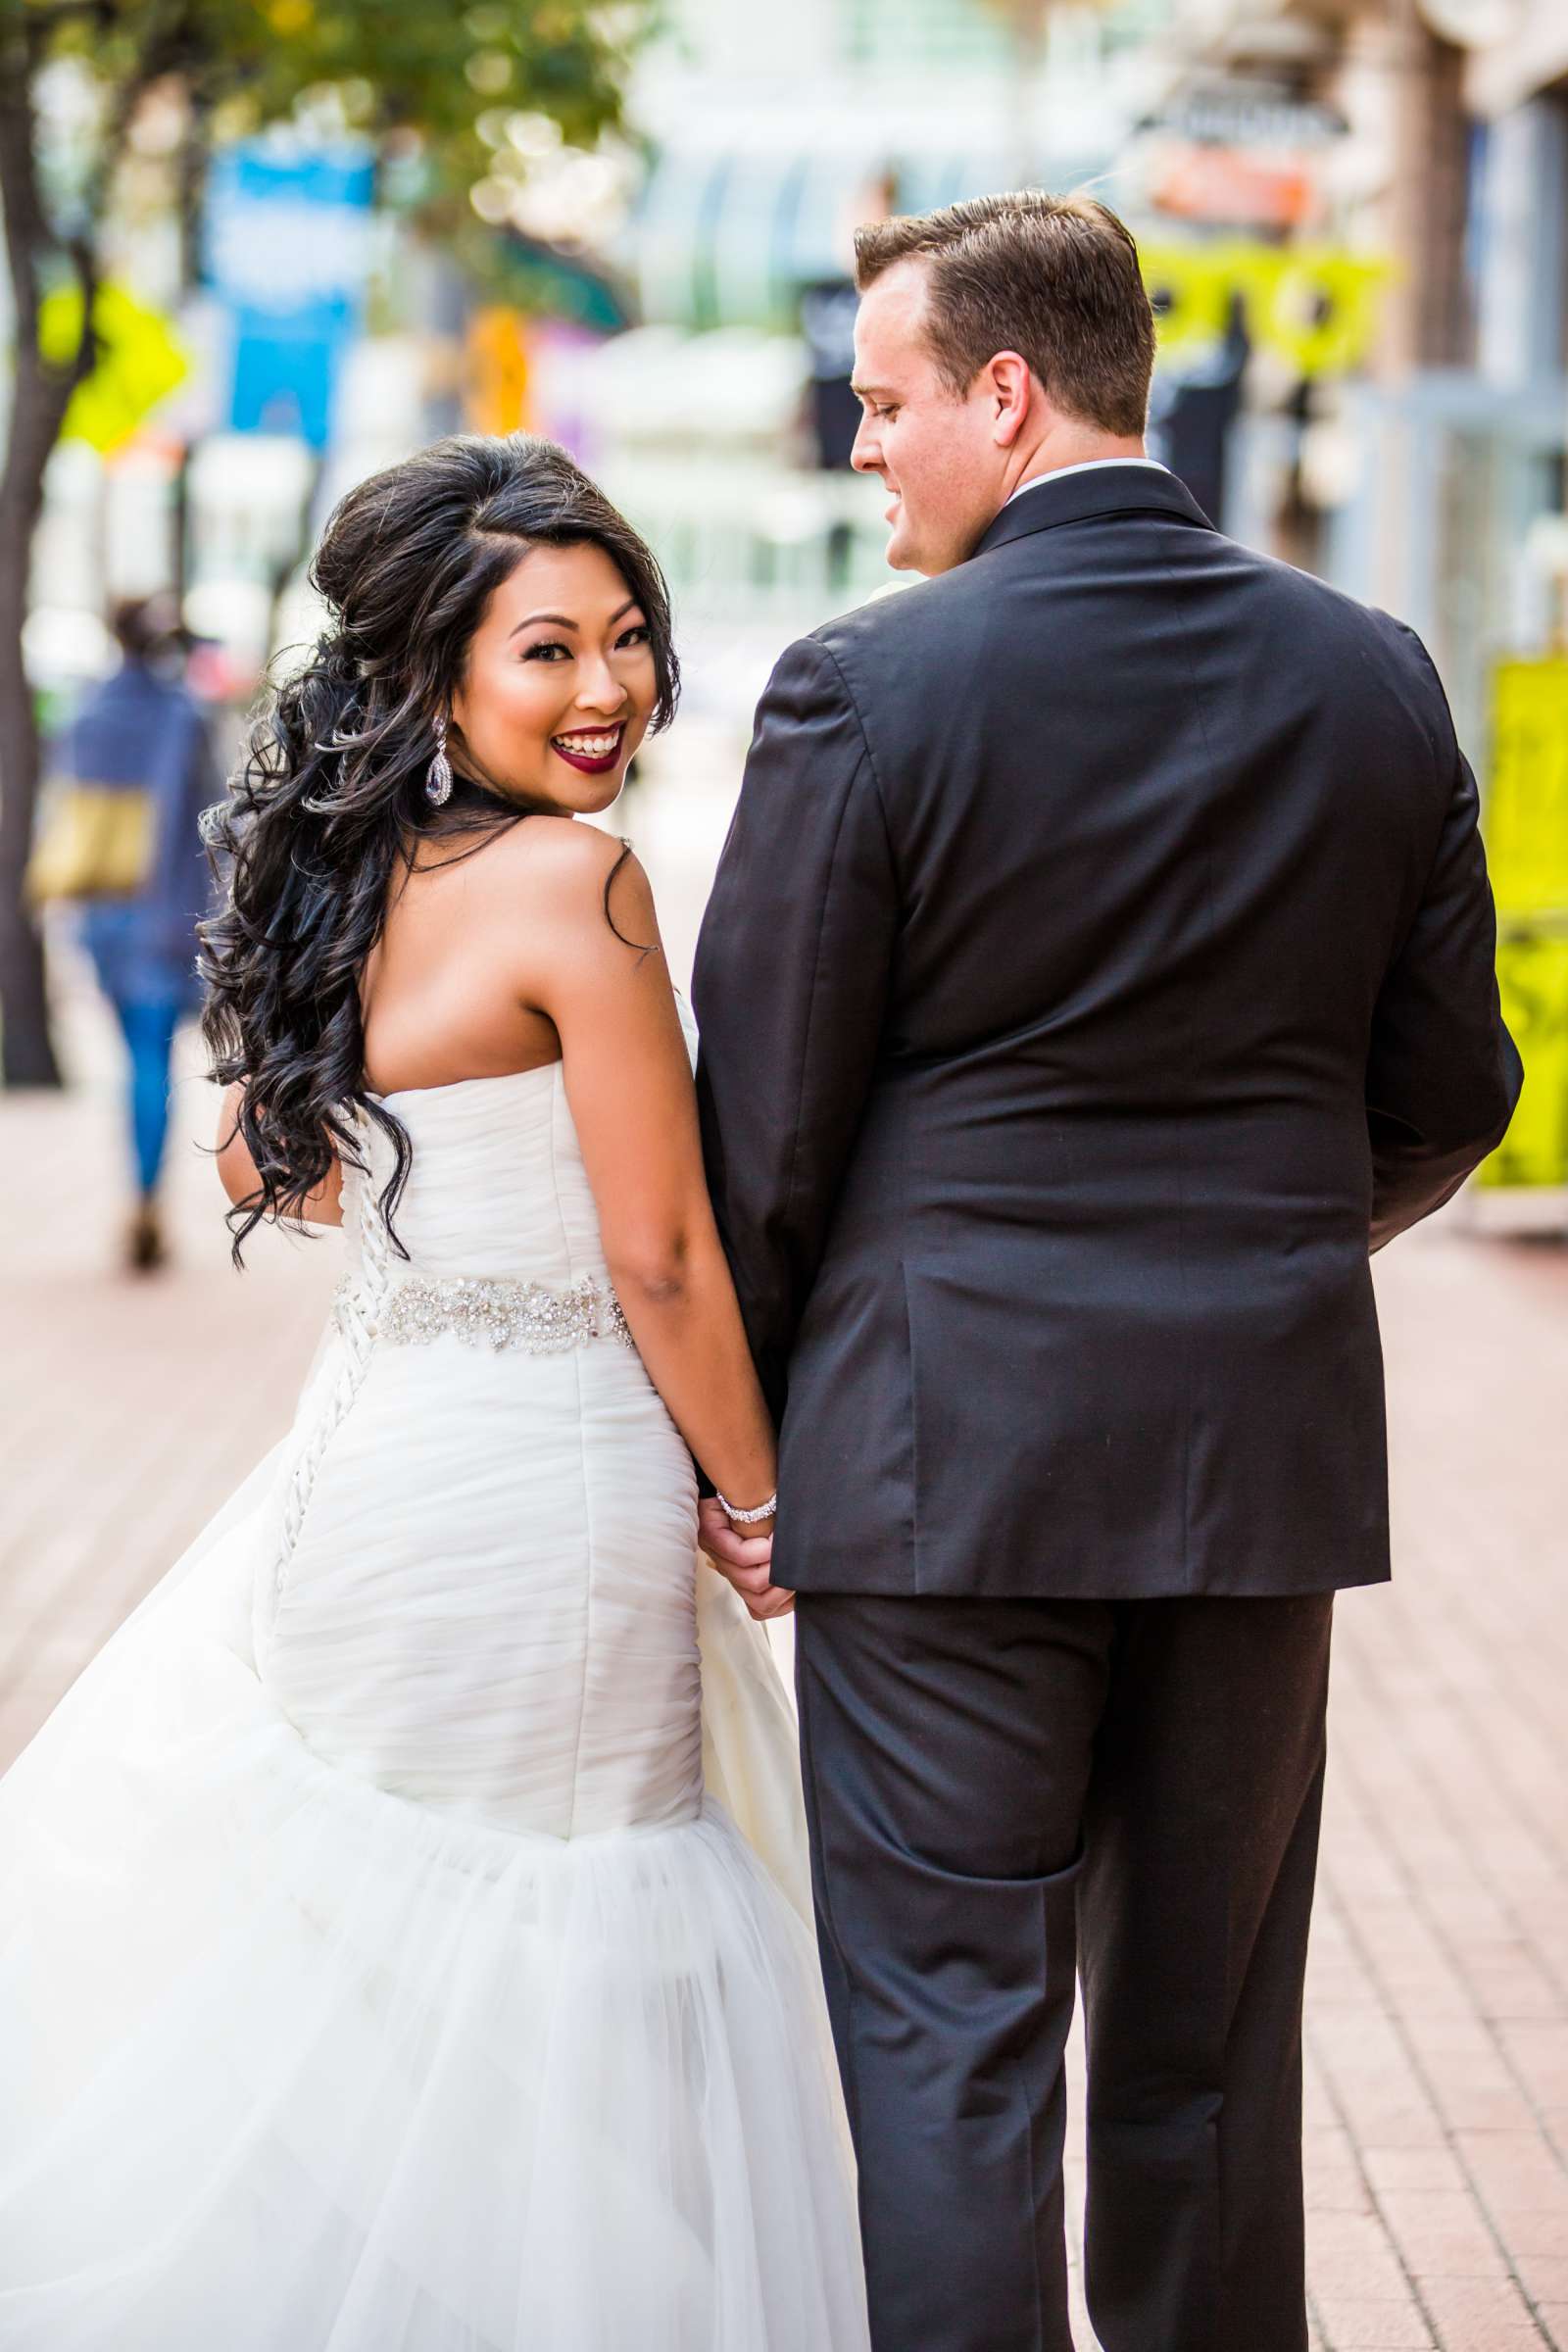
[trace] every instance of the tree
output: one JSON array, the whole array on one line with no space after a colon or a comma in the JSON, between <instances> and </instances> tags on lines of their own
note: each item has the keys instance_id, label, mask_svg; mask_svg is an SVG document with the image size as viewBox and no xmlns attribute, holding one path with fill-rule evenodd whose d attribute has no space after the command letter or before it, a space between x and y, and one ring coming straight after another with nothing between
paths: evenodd
<instances>
[{"instance_id":1,"label":"tree","mask_svg":"<svg viewBox=\"0 0 1568 2352\"><path fill-rule=\"evenodd\" d=\"M95 366L93 318L119 177L144 108L155 95L178 94L187 129L173 168L171 199L188 226L198 219L207 162L217 141L291 117L302 104L330 93L338 119L369 135L383 154L417 157L420 210L435 227L455 237L477 229L466 196L491 161L478 124L498 106L548 115L570 142L591 143L614 121L644 0L609 9L590 0L474 0L467 8L408 0L0 0L0 200L16 328L10 430L0 473L0 1076L9 1085L59 1084L48 1030L42 950L24 893L39 778L38 729L23 653L32 536L42 509L45 470L75 390ZM74 72L94 102L67 170L52 172L40 149L45 75ZM48 295L61 285L76 289L72 348L63 356L39 326Z\"/></svg>"}]
</instances>

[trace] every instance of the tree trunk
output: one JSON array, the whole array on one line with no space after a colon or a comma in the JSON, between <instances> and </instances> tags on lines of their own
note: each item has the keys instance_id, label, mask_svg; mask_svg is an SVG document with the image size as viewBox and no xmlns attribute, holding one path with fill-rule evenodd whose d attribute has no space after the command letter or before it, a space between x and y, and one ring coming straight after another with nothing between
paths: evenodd
<instances>
[{"instance_id":1,"label":"tree trunk","mask_svg":"<svg viewBox=\"0 0 1568 2352\"><path fill-rule=\"evenodd\" d=\"M183 303L195 295L203 276L203 215L210 169L213 105L206 81L199 73L191 74L185 97L185 116L176 162L176 206L178 225L180 297ZM172 525L172 580L181 614L189 582L190 484L192 449L188 443L181 445L173 487Z\"/></svg>"},{"instance_id":2,"label":"tree trunk","mask_svg":"<svg viewBox=\"0 0 1568 2352\"><path fill-rule=\"evenodd\" d=\"M36 172L31 79L38 62L34 27L12 16L0 46L0 201L15 320L15 370L7 443L0 474L0 1078L8 1085L56 1086L61 1082L49 1035L42 943L24 895L38 786L39 751L35 712L23 651L33 532L41 507L44 469L58 434L72 386L45 368L39 350L38 258L48 241ZM84 280L83 346L89 339L91 288Z\"/></svg>"},{"instance_id":3,"label":"tree trunk","mask_svg":"<svg viewBox=\"0 0 1568 2352\"><path fill-rule=\"evenodd\" d=\"M37 170L32 82L45 58L50 28L44 11L0 15L0 207L15 319L15 376L7 444L0 473L0 1081L12 1086L58 1086L61 1078L50 1039L42 943L24 890L36 809L40 762L36 715L23 649L33 536L41 513L45 470L74 390L95 364L93 317L97 285L96 238L105 203L137 106L157 62L150 47L118 90L83 206L84 218L74 234L56 236L46 215ZM48 367L40 350L40 268L50 252L69 263L81 297L77 349L65 368Z\"/></svg>"},{"instance_id":4,"label":"tree trunk","mask_svg":"<svg viewBox=\"0 0 1568 2352\"><path fill-rule=\"evenodd\" d=\"M49 1035L42 943L24 891L33 828L40 767L36 714L23 651L32 538L42 504L44 469L58 435L66 396L59 380L46 373L33 354L18 351L10 437L0 480L0 1075L7 1086L58 1086L60 1075Z\"/></svg>"}]
</instances>

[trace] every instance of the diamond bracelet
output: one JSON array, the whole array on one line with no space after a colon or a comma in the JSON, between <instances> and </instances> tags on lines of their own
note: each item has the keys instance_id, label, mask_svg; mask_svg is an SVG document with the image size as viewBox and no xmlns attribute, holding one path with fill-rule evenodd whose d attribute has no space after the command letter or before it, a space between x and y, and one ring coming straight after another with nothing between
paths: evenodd
<instances>
[{"instance_id":1,"label":"diamond bracelet","mask_svg":"<svg viewBox=\"0 0 1568 2352\"><path fill-rule=\"evenodd\" d=\"M778 1498L776 1491L764 1504L753 1510L740 1510L731 1505L723 1495L715 1490L715 1498L730 1520L737 1525L755 1525L774 1515L776 1511Z\"/></svg>"}]
</instances>

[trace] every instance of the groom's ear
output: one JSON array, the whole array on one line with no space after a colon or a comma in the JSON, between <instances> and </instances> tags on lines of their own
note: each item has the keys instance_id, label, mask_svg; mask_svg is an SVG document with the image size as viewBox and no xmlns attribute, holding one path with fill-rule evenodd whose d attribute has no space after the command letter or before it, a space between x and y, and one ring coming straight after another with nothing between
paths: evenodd
<instances>
[{"instance_id":1,"label":"groom's ear","mask_svg":"<svg viewBox=\"0 0 1568 2352\"><path fill-rule=\"evenodd\" d=\"M992 438L999 448L1010 447L1028 416L1037 391L1028 363L1018 352L1004 351L995 355L982 371L992 416Z\"/></svg>"}]
</instances>

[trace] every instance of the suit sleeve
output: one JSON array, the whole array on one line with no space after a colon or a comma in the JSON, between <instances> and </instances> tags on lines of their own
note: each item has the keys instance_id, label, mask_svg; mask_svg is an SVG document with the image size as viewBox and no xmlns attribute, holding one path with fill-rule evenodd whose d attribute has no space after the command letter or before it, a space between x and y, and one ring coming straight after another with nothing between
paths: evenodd
<instances>
[{"instance_id":1,"label":"suit sleeve","mask_svg":"<svg viewBox=\"0 0 1568 2352\"><path fill-rule=\"evenodd\" d=\"M710 1185L750 1340L770 1408L782 1418L790 1352L824 1247L833 1205L865 1103L881 1036L899 908L883 809L859 718L831 653L805 639L784 654L761 700L737 809L698 943L693 991L701 1037L698 1088Z\"/></svg>"},{"instance_id":2,"label":"suit sleeve","mask_svg":"<svg viewBox=\"0 0 1568 2352\"><path fill-rule=\"evenodd\" d=\"M1371 1245L1375 1250L1444 1204L1504 1135L1520 1091L1523 1066L1501 1017L1495 971L1495 919L1479 824L1479 797L1474 775L1459 751L1442 690L1425 651L1410 638L1441 704L1440 758L1449 777L1448 798L1437 854L1411 928L1381 988L1375 1010L1365 1090L1374 1177Z\"/></svg>"}]
</instances>

